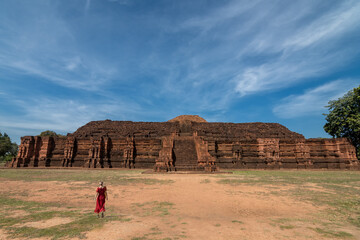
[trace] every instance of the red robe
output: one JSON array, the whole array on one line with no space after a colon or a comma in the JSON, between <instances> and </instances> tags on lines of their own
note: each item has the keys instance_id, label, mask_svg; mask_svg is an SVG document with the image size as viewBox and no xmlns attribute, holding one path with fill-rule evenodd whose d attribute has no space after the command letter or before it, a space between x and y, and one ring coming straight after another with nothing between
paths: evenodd
<instances>
[{"instance_id":1,"label":"red robe","mask_svg":"<svg viewBox=\"0 0 360 240\"><path fill-rule=\"evenodd\" d=\"M99 186L96 190L96 191L98 194L98 196L96 202L96 207L94 211L95 213L104 212L105 212L105 197L106 187L100 188Z\"/></svg>"}]
</instances>

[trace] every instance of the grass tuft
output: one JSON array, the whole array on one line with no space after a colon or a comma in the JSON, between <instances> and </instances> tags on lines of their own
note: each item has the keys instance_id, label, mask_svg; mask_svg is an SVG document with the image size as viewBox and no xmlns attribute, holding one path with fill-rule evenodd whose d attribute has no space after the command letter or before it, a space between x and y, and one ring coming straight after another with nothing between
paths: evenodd
<instances>
[{"instance_id":1,"label":"grass tuft","mask_svg":"<svg viewBox=\"0 0 360 240\"><path fill-rule=\"evenodd\" d=\"M309 228L320 234L326 237L332 237L344 239L345 238L352 238L353 236L352 234L342 231L338 231L326 230L319 228Z\"/></svg>"},{"instance_id":2,"label":"grass tuft","mask_svg":"<svg viewBox=\"0 0 360 240\"><path fill-rule=\"evenodd\" d=\"M5 212L1 212L0 228L3 228L10 237L17 238L23 237L24 238L36 238L47 237L53 239L65 239L77 237L80 238L84 238L85 233L93 229L102 227L106 222L113 221L129 221L132 219L115 216L110 218L98 219L92 212L84 213L78 210L66 209L68 210L53 210L49 211L48 208L54 209L54 204L48 203L39 203L31 201L25 201L4 197L6 196L0 196L0 204L5 207L13 210L20 209L28 213L26 215L13 218ZM62 224L46 228L39 228L24 226L25 223L42 221L54 218L55 217L68 218L73 219L70 223Z\"/></svg>"},{"instance_id":3,"label":"grass tuft","mask_svg":"<svg viewBox=\"0 0 360 240\"><path fill-rule=\"evenodd\" d=\"M237 220L233 220L232 223L235 223L244 224L244 222Z\"/></svg>"},{"instance_id":4,"label":"grass tuft","mask_svg":"<svg viewBox=\"0 0 360 240\"><path fill-rule=\"evenodd\" d=\"M174 182L173 180L165 180L149 178L137 177L137 176L142 170L105 170L87 171L71 169L4 169L0 169L0 173L1 179L4 179L16 181L20 181L24 179L28 181L55 181L76 182L78 181L90 183L98 182L100 179L108 185L123 185L144 184L148 185L161 184L170 184Z\"/></svg>"},{"instance_id":5,"label":"grass tuft","mask_svg":"<svg viewBox=\"0 0 360 240\"><path fill-rule=\"evenodd\" d=\"M360 185L360 173L357 171L297 171L291 170L269 171L260 171L251 170L247 171L233 171L233 174L229 176L220 176L216 183L222 184L226 184L234 186L249 185L262 185L270 190L268 194L279 196L289 196L301 201L309 202L316 206L325 206L326 210L322 211L323 216L322 218L327 220L332 223L340 226L348 223L356 227L360 227L360 192L358 188ZM277 187L282 186L287 188L284 190L274 189L274 186Z\"/></svg>"},{"instance_id":6,"label":"grass tuft","mask_svg":"<svg viewBox=\"0 0 360 240\"><path fill-rule=\"evenodd\" d=\"M164 201L165 202L152 201L151 202L137 203L133 203L132 206L133 211L137 212L135 213L142 216L165 216L170 215L170 214L169 210L172 209L174 204L173 203ZM140 212L139 213L139 208L142 211Z\"/></svg>"}]
</instances>

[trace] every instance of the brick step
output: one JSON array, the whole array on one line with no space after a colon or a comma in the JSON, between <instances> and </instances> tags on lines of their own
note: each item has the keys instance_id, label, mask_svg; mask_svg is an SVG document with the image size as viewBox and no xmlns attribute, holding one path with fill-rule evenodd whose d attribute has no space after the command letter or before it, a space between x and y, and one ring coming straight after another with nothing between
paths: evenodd
<instances>
[{"instance_id":1,"label":"brick step","mask_svg":"<svg viewBox=\"0 0 360 240\"><path fill-rule=\"evenodd\" d=\"M198 163L196 162L186 163L182 163L176 164L176 163L175 161L174 166L198 166Z\"/></svg>"},{"instance_id":2,"label":"brick step","mask_svg":"<svg viewBox=\"0 0 360 240\"><path fill-rule=\"evenodd\" d=\"M182 132L178 134L181 136L193 136L193 133L191 132Z\"/></svg>"},{"instance_id":3,"label":"brick step","mask_svg":"<svg viewBox=\"0 0 360 240\"><path fill-rule=\"evenodd\" d=\"M203 171L204 169L204 168L197 165L187 165L184 164L180 165L175 165L175 171Z\"/></svg>"},{"instance_id":4,"label":"brick step","mask_svg":"<svg viewBox=\"0 0 360 240\"><path fill-rule=\"evenodd\" d=\"M197 159L187 160L184 161L184 160L175 159L174 164L179 164L177 165L182 164L187 164L185 165L191 164L195 164L193 165L197 164L198 160L197 162Z\"/></svg>"},{"instance_id":5,"label":"brick step","mask_svg":"<svg viewBox=\"0 0 360 240\"><path fill-rule=\"evenodd\" d=\"M175 166L190 165L197 165L197 161L189 162L176 162L175 160L174 165Z\"/></svg>"},{"instance_id":6,"label":"brick step","mask_svg":"<svg viewBox=\"0 0 360 240\"><path fill-rule=\"evenodd\" d=\"M194 141L192 138L188 138L186 137L181 139L181 136L180 139L174 140L174 144L175 164L179 165L180 164L187 164L185 165L192 164L197 164L197 155Z\"/></svg>"}]
</instances>

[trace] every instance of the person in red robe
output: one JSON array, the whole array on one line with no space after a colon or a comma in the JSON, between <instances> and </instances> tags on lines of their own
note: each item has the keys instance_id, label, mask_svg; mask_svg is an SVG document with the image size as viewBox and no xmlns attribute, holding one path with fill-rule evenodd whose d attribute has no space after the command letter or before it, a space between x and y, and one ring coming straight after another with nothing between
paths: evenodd
<instances>
[{"instance_id":1,"label":"person in red robe","mask_svg":"<svg viewBox=\"0 0 360 240\"><path fill-rule=\"evenodd\" d=\"M94 211L96 214L97 212L97 216L100 217L99 215L101 212L101 216L102 218L104 217L105 207L105 200L108 200L107 191L106 185L105 187L103 183L104 182L99 182L99 186L96 190L96 194L95 198L96 202L96 207Z\"/></svg>"}]
</instances>

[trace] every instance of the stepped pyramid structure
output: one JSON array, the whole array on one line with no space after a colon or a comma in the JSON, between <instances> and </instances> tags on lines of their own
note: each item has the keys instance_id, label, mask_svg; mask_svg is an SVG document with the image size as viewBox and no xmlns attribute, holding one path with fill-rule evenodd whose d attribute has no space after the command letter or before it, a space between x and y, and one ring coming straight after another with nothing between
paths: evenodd
<instances>
[{"instance_id":1,"label":"stepped pyramid structure","mask_svg":"<svg viewBox=\"0 0 360 240\"><path fill-rule=\"evenodd\" d=\"M114 121L108 120L90 122L65 137L51 137L29 136L22 137L17 157L10 162L8 167L74 167L97 168L151 168L157 171L215 171L220 168L229 169L258 169L301 168L360 169L360 164L355 154L355 149L347 139L305 139L303 135L291 131L278 123L226 123L208 122L204 119L196 115L182 115L166 122L148 122Z\"/></svg>"}]
</instances>

